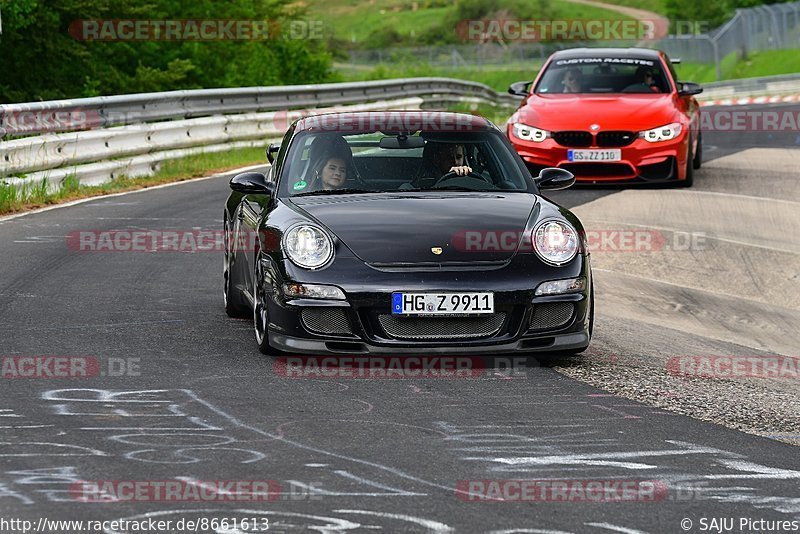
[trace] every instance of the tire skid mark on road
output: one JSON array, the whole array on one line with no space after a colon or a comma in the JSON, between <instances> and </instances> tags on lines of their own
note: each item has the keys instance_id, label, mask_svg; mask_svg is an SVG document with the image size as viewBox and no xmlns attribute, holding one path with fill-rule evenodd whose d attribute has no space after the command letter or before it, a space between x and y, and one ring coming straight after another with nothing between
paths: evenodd
<instances>
[{"instance_id":1,"label":"tire skid mark on road","mask_svg":"<svg viewBox=\"0 0 800 534\"><path fill-rule=\"evenodd\" d=\"M800 254L800 203L790 202L776 202L772 199L743 196L711 196L684 191L666 190L629 190L601 198L572 209L579 218L589 220L595 219L607 220L611 213L616 224L646 225L651 224L670 227L692 234L702 234L754 245L763 245L788 250Z\"/></svg>"},{"instance_id":2,"label":"tire skid mark on road","mask_svg":"<svg viewBox=\"0 0 800 534\"><path fill-rule=\"evenodd\" d=\"M596 286L598 301L603 302L603 313L617 318L641 322L682 331L763 351L793 357L800 345L800 330L796 329L800 321L800 311L783 308L705 290L687 287L620 272L597 269ZM618 287L625 287L625 291L618 291Z\"/></svg>"}]
</instances>

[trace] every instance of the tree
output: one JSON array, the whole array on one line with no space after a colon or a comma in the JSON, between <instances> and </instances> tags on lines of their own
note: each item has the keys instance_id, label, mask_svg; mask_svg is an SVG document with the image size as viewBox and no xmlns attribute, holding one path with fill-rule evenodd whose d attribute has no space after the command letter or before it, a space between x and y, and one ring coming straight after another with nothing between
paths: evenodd
<instances>
[{"instance_id":1,"label":"tree","mask_svg":"<svg viewBox=\"0 0 800 534\"><path fill-rule=\"evenodd\" d=\"M3 17L3 33L0 37L0 103L180 89L323 82L331 76L331 58L322 39L297 38L284 30L303 18L303 13L291 7L288 0L244 0L232 3L209 0L136 0L126 3L109 0L0 0ZM120 20L173 21L200 20L266 22L270 36L262 40L229 40L204 41L199 38L184 40L84 40L83 20L98 21Z\"/></svg>"}]
</instances>

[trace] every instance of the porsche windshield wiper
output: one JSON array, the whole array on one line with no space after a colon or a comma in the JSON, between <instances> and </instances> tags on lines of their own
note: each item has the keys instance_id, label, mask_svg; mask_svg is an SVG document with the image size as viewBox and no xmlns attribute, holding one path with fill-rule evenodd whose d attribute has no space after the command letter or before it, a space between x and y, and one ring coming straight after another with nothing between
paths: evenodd
<instances>
[{"instance_id":1,"label":"porsche windshield wiper","mask_svg":"<svg viewBox=\"0 0 800 534\"><path fill-rule=\"evenodd\" d=\"M373 190L354 188L344 188L340 189L324 190L310 191L301 193L293 195L293 197L310 196L320 195L343 194L350 194L373 193L380 193L385 191L377 190Z\"/></svg>"}]
</instances>

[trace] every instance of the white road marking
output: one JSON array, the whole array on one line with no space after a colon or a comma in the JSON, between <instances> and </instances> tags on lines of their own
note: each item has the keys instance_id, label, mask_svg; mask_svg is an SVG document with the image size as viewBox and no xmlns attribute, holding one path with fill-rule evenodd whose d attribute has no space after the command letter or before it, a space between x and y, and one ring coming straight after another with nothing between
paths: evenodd
<instances>
[{"instance_id":1,"label":"white road marking","mask_svg":"<svg viewBox=\"0 0 800 534\"><path fill-rule=\"evenodd\" d=\"M588 526L592 526L606 530L617 532L624 534L647 534L646 532L642 531L619 526L606 523L597 523L591 522L593 523L583 523Z\"/></svg>"},{"instance_id":2,"label":"white road marking","mask_svg":"<svg viewBox=\"0 0 800 534\"><path fill-rule=\"evenodd\" d=\"M682 189L684 190L676 190L676 194L701 196L703 195L718 196L754 200L758 201L780 203L794 205L800 207L800 202L781 199L777 199L766 197L761 197L749 195L722 192L710 191L705 191Z\"/></svg>"},{"instance_id":3,"label":"white road marking","mask_svg":"<svg viewBox=\"0 0 800 534\"><path fill-rule=\"evenodd\" d=\"M454 529L443 523L403 514L399 514L360 510L356 510L340 509L333 512L337 513L354 514L366 515L384 518L395 519L418 524L428 529L433 532L449 533L454 531Z\"/></svg>"}]
</instances>

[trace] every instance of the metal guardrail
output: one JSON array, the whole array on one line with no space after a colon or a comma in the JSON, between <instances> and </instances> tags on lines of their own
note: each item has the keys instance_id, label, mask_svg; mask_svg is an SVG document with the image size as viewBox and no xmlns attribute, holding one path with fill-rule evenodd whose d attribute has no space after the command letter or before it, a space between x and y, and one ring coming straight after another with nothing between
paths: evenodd
<instances>
[{"instance_id":1,"label":"metal guardrail","mask_svg":"<svg viewBox=\"0 0 800 534\"><path fill-rule=\"evenodd\" d=\"M0 106L0 122L8 135L25 136L0 142L0 177L5 183L22 189L47 181L48 189L55 190L69 176L76 176L82 184L93 185L109 181L123 174L131 177L149 174L157 170L162 161L199 152L217 151L247 146L257 146L281 137L292 120L308 113L341 110L364 111L370 110L435 108L456 102L474 102L515 107L521 98L497 93L484 84L445 78L415 78L371 82L166 92L4 105Z\"/></svg>"},{"instance_id":2,"label":"metal guardrail","mask_svg":"<svg viewBox=\"0 0 800 534\"><path fill-rule=\"evenodd\" d=\"M732 80L703 84L704 90L701 96L703 100L711 100L728 97L761 96L765 95L776 96L791 94L800 94L800 74L789 74L787 75L780 75Z\"/></svg>"},{"instance_id":3,"label":"metal guardrail","mask_svg":"<svg viewBox=\"0 0 800 534\"><path fill-rule=\"evenodd\" d=\"M414 97L428 98L438 95L457 99L464 96L478 97L492 103L499 99L497 93L484 84L446 78L411 78L403 79L326 84L173 91L15 104L0 105L0 125L7 135L20 135L46 133L53 130L35 122L26 124L15 118L55 112L84 114L87 128L92 128L222 114L272 111L305 108L315 108Z\"/></svg>"}]
</instances>

